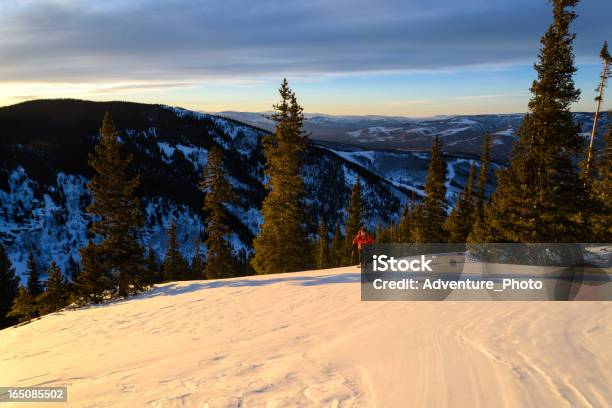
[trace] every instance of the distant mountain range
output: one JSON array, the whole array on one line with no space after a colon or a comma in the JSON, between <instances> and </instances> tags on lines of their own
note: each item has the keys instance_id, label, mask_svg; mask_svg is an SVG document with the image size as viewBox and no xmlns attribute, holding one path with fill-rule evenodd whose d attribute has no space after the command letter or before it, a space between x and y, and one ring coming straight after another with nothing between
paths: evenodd
<instances>
[{"instance_id":1,"label":"distant mountain range","mask_svg":"<svg viewBox=\"0 0 612 408\"><path fill-rule=\"evenodd\" d=\"M93 172L86 162L98 139L98 133L104 113L110 112L121 133L124 153L134 154L133 171L141 176L141 186L138 192L146 218L142 240L145 245L152 245L160 256L166 250L166 230L173 220L178 223L178 236L183 254L190 260L196 235L205 236L202 209L204 194L197 185L211 147L218 146L222 149L229 179L239 199L230 207L231 245L236 253L245 256L252 252L252 242L261 222L260 207L266 192L264 185L264 160L261 139L268 131L231 119L167 106L117 102L94 102L75 100L38 100L0 108L0 242L5 245L19 273L23 274L28 251L32 250L39 263L46 266L53 259L66 271L74 269L79 259L79 249L88 241L87 227L91 220L85 209L91 199L86 187ZM365 221L370 228L396 220L411 195L421 196L429 159L427 153L377 149L326 141L312 141L305 154L303 172L306 194L304 201L312 233L316 231L316 223L320 217L333 229L337 222L344 222L351 187L359 177L362 187ZM447 200L450 208L466 181L470 164L479 162L474 155L455 156L447 155ZM491 171L488 192L494 188L494 175ZM309 119L308 126L316 121Z\"/></svg>"},{"instance_id":2,"label":"distant mountain range","mask_svg":"<svg viewBox=\"0 0 612 408\"><path fill-rule=\"evenodd\" d=\"M521 125L524 115L518 114L444 116L417 119L402 117L370 116L336 116L316 114L306 115L305 130L311 133L313 139L332 142L349 144L371 149L395 149L413 151L425 151L429 148L433 137L439 136L444 144L444 151L450 154L465 155L481 155L483 135L490 135L492 143L492 157L499 162L507 162L512 148L512 144L516 139L516 131ZM217 113L220 116L234 119L270 131L274 131L275 123L270 119L271 113L254 113L226 111ZM575 113L575 120L581 125L584 136L589 138L593 122L593 113ZM612 121L610 113L604 112L601 117L596 146L601 148L603 135Z\"/></svg>"}]
</instances>

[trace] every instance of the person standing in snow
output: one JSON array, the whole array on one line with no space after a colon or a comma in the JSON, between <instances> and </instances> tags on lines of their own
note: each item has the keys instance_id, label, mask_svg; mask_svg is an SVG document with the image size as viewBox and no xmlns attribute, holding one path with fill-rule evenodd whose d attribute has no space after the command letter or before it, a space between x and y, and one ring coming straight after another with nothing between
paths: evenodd
<instances>
[{"instance_id":1,"label":"person standing in snow","mask_svg":"<svg viewBox=\"0 0 612 408\"><path fill-rule=\"evenodd\" d=\"M353 239L352 244L353 246L357 246L359 257L359 263L361 266L362 260L362 249L366 246L370 244L374 243L374 239L367 233L364 227L361 227ZM351 258L352 260L352 255Z\"/></svg>"}]
</instances>

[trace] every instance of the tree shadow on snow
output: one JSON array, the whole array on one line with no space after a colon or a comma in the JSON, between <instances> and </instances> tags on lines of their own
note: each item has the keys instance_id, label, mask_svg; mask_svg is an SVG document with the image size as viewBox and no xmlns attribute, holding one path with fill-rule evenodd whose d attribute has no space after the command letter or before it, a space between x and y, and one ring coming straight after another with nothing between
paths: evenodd
<instances>
[{"instance_id":1,"label":"tree shadow on snow","mask_svg":"<svg viewBox=\"0 0 612 408\"><path fill-rule=\"evenodd\" d=\"M237 279L217 280L208 282L204 281L200 281L186 284L184 283L173 283L160 287L156 287L138 297L144 298L159 296L173 296L200 290L228 287L256 287L269 285L277 283L291 282L295 285L302 286L316 286L341 283L351 283L360 282L361 277L359 273L347 273L342 274L319 276L304 276L261 279Z\"/></svg>"}]
</instances>

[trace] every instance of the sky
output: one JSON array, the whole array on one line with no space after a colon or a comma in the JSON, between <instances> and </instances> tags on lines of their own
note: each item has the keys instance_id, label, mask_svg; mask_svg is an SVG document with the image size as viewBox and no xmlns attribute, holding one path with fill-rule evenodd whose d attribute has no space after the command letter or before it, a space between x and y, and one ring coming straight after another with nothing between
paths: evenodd
<instances>
[{"instance_id":1,"label":"sky","mask_svg":"<svg viewBox=\"0 0 612 408\"><path fill-rule=\"evenodd\" d=\"M41 98L78 98L94 100L123 100L174 105L202 111L269 111L278 98L277 87L285 76L307 112L348 115L388 115L417 117L456 114L518 113L526 110L540 39L551 20L551 5L545 0L258 0L125 0L0 0L0 106ZM577 111L594 111L595 90L602 65L597 56L604 40L612 40L612 0L583 0L576 9L579 16L572 28L575 33L576 83L582 90L582 99L572 108ZM612 109L612 94L604 102L604 109Z\"/></svg>"}]
</instances>

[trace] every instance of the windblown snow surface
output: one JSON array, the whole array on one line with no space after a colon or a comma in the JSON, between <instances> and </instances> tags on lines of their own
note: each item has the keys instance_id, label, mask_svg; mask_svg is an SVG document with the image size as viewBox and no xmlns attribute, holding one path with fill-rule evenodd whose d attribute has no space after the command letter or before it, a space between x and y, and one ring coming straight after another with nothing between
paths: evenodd
<instances>
[{"instance_id":1,"label":"windblown snow surface","mask_svg":"<svg viewBox=\"0 0 612 408\"><path fill-rule=\"evenodd\" d=\"M0 331L0 375L2 386L67 385L69 407L286 407L290 406L439 407L606 407L612 402L612 330L611 326L612 302L360 302L359 270L351 267L331 270L241 278L218 281L198 281L163 284L138 297L101 306L57 312L25 325Z\"/></svg>"}]
</instances>

